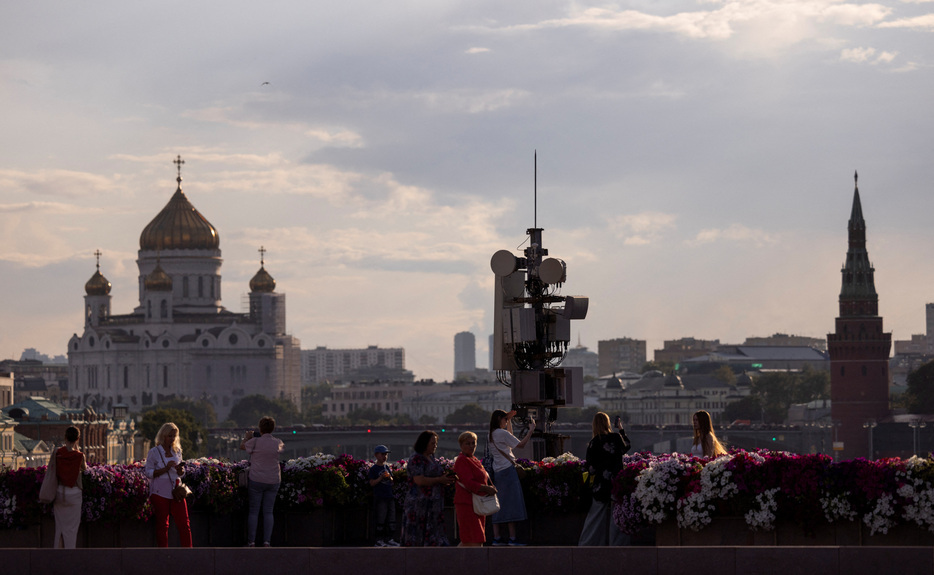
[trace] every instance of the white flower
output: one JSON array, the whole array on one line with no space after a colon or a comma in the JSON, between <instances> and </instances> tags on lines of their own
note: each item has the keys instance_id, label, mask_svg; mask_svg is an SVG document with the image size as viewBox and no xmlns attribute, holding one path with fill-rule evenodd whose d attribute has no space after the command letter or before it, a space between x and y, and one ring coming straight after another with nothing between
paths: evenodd
<instances>
[{"instance_id":1,"label":"white flower","mask_svg":"<svg viewBox=\"0 0 934 575\"><path fill-rule=\"evenodd\" d=\"M776 517L777 503L774 496L781 489L777 488L772 488L757 495L756 499L759 509L752 509L746 512L745 517L746 524L753 530L762 530L766 531L773 530Z\"/></svg>"},{"instance_id":2,"label":"white flower","mask_svg":"<svg viewBox=\"0 0 934 575\"><path fill-rule=\"evenodd\" d=\"M870 529L870 535L880 532L886 535L890 527L894 527L894 522L893 517L895 513L893 506L893 496L887 493L876 499L876 504L872 511L868 513L863 517L863 521Z\"/></svg>"}]
</instances>

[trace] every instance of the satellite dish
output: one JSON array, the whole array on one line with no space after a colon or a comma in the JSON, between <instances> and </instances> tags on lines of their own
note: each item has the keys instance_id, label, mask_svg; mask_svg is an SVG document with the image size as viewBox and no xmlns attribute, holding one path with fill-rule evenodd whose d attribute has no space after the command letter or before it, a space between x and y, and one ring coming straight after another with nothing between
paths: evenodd
<instances>
[{"instance_id":1,"label":"satellite dish","mask_svg":"<svg viewBox=\"0 0 934 575\"><path fill-rule=\"evenodd\" d=\"M554 258L548 258L543 261L539 268L539 276L541 280L548 284L556 284L566 282L566 265L562 260Z\"/></svg>"},{"instance_id":2,"label":"satellite dish","mask_svg":"<svg viewBox=\"0 0 934 575\"><path fill-rule=\"evenodd\" d=\"M495 275L500 276L508 276L517 270L517 259L509 250L499 250L492 256L490 264L491 268Z\"/></svg>"}]
</instances>

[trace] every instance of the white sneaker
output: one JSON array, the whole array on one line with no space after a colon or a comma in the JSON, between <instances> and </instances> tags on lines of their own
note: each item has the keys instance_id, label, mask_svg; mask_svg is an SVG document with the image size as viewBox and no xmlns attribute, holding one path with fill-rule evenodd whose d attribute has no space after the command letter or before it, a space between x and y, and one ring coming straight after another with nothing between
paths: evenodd
<instances>
[{"instance_id":1,"label":"white sneaker","mask_svg":"<svg viewBox=\"0 0 934 575\"><path fill-rule=\"evenodd\" d=\"M384 545L388 547L400 547L400 543L396 542L394 539L390 538L390 539L384 541Z\"/></svg>"},{"instance_id":2,"label":"white sneaker","mask_svg":"<svg viewBox=\"0 0 934 575\"><path fill-rule=\"evenodd\" d=\"M385 547L389 546L384 540L380 539L376 541L375 546L376 547Z\"/></svg>"}]
</instances>

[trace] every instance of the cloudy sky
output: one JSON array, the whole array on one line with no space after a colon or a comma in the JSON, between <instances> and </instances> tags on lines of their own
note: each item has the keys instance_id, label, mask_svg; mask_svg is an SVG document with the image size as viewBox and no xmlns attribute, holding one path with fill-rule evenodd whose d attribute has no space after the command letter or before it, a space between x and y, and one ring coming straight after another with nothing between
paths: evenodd
<instances>
[{"instance_id":1,"label":"cloudy sky","mask_svg":"<svg viewBox=\"0 0 934 575\"><path fill-rule=\"evenodd\" d=\"M538 221L551 256L566 260L569 274L562 293L590 296L590 316L574 327L574 339L595 350L598 340L624 336L647 339L650 351L666 340L688 336L732 342L779 332L820 337L833 330L856 169L882 313L896 340L924 331L924 303L934 301L934 195L930 191L934 126L934 0L860 2L841 0L427 1L227 2L16 2L5 5L0 35L0 356L17 358L25 347L62 355L69 337L82 329L83 286L94 270L94 250L102 250L102 271L113 284L113 313L127 313L136 303L136 257L140 232L174 193L176 154L184 157L184 192L221 234L225 306L237 312L265 245L267 267L288 299L288 325L305 347L402 346L416 376L448 380L453 372L453 334L468 329L478 336L478 364L485 367L493 301L490 256L499 249L519 250L533 224L533 150L538 150Z\"/></svg>"}]
</instances>

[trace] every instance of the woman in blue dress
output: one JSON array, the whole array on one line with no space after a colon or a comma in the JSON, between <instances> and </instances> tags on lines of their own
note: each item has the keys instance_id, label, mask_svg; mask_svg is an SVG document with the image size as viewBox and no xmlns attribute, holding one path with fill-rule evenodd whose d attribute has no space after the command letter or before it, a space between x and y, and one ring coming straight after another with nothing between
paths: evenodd
<instances>
[{"instance_id":1,"label":"woman in blue dress","mask_svg":"<svg viewBox=\"0 0 934 575\"><path fill-rule=\"evenodd\" d=\"M407 467L408 489L403 510L403 545L408 547L415 546L448 546L443 515L444 503L444 488L455 482L454 475L446 475L442 465L433 457L439 441L437 434L426 430L420 434L414 445L414 454L410 457Z\"/></svg>"}]
</instances>

